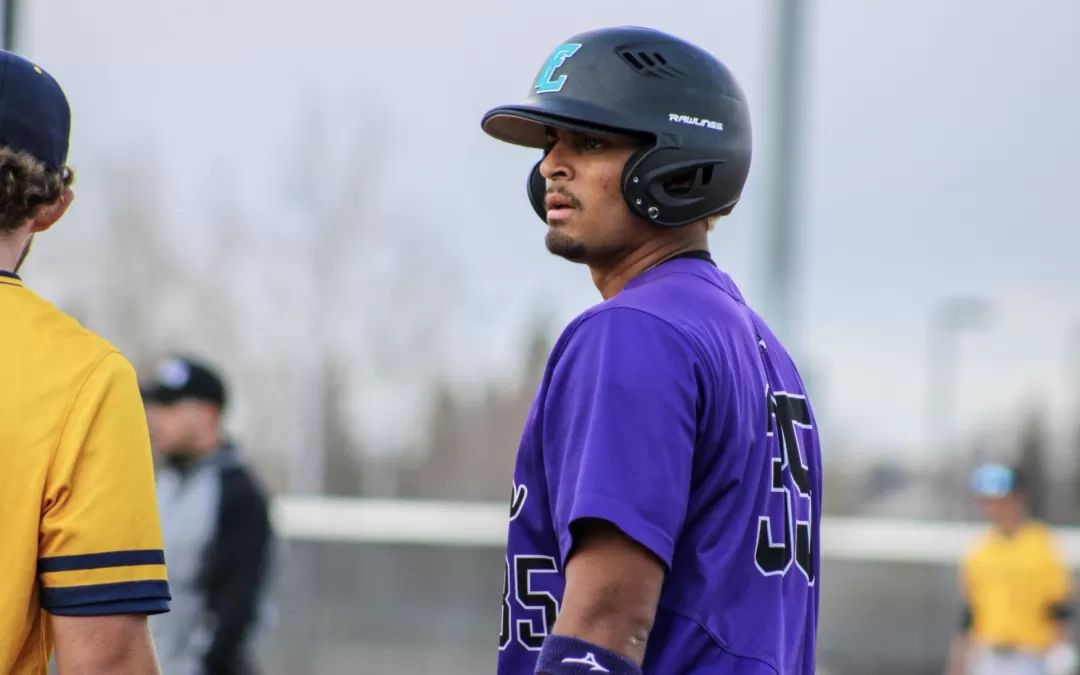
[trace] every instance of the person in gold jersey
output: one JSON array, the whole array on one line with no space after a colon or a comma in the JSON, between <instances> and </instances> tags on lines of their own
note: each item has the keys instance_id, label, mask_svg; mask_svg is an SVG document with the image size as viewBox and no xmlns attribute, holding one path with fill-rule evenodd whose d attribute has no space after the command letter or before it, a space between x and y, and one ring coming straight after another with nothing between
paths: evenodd
<instances>
[{"instance_id":1,"label":"person in gold jersey","mask_svg":"<svg viewBox=\"0 0 1080 675\"><path fill-rule=\"evenodd\" d=\"M71 204L73 174L67 163L71 108L56 80L42 68L10 52L0 50L0 534L0 673L7 675L44 675L54 652L59 675L155 675L159 672L146 616L169 611L169 597L147 420L134 368L118 350L27 288L18 274L34 235L54 226Z\"/></svg>"},{"instance_id":2,"label":"person in gold jersey","mask_svg":"<svg viewBox=\"0 0 1080 675\"><path fill-rule=\"evenodd\" d=\"M1073 579L1057 548L1054 533L1049 527L1028 515L1024 501L1025 480L1019 469L997 464L987 464L977 468L972 474L972 489L992 527L975 544L962 561L960 579L964 605L961 632L954 640L947 673L953 675L1073 675L1077 668L1077 654L1068 630L1074 598Z\"/></svg>"}]
</instances>

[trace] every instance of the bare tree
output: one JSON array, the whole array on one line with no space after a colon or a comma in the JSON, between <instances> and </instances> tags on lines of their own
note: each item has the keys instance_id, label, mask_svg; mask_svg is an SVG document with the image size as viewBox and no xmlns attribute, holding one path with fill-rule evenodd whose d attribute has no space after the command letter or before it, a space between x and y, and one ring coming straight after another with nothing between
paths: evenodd
<instances>
[{"instance_id":1,"label":"bare tree","mask_svg":"<svg viewBox=\"0 0 1080 675\"><path fill-rule=\"evenodd\" d=\"M1072 451L1072 455L1074 462L1074 474L1070 485L1072 502L1071 517L1068 525L1075 526L1080 524L1080 461L1076 461L1076 457L1080 457L1080 423L1073 422L1068 430L1069 436L1068 441L1068 448Z\"/></svg>"},{"instance_id":2,"label":"bare tree","mask_svg":"<svg viewBox=\"0 0 1080 675\"><path fill-rule=\"evenodd\" d=\"M296 133L263 191L273 215L260 215L257 204L241 201L239 172L230 173L228 163L207 159L209 186L202 194L182 196L197 222L179 223L152 160L129 152L107 169L108 199L99 241L100 287L85 289L67 301L140 367L167 351L195 352L217 361L237 388L237 415L260 454L288 455L293 489L321 492L326 471L324 453L328 430L327 392L333 389L339 414L334 424L354 436L364 431L365 402L379 399L376 392L402 389L405 404L415 405L443 367L444 334L457 282L421 203L389 201L387 172L393 128L391 117L374 108L352 115L353 125L329 124L326 107L309 95L310 109L295 127ZM360 453L363 438L338 439L352 453Z\"/></svg>"},{"instance_id":3,"label":"bare tree","mask_svg":"<svg viewBox=\"0 0 1080 675\"><path fill-rule=\"evenodd\" d=\"M121 348L136 365L146 361L152 353L157 332L155 313L169 287L178 283L183 274L168 242L166 214L159 181L153 165L146 161L130 160L123 163L117 163L108 168L108 207L102 223L101 277L104 287L100 302L92 313L102 333Z\"/></svg>"},{"instance_id":4,"label":"bare tree","mask_svg":"<svg viewBox=\"0 0 1080 675\"><path fill-rule=\"evenodd\" d=\"M327 359L327 369L322 378L324 389L322 403L323 411L323 434L326 453L324 484L326 494L353 496L360 494L362 471L354 451L355 443L351 436L347 423L342 414L343 369L337 364L335 359Z\"/></svg>"},{"instance_id":5,"label":"bare tree","mask_svg":"<svg viewBox=\"0 0 1080 675\"><path fill-rule=\"evenodd\" d=\"M1045 421L1038 407L1033 407L1024 421L1019 438L1019 466L1028 483L1026 492L1029 511L1034 517L1043 519L1048 517L1049 504L1047 499L1048 483L1048 476L1046 472L1047 450L1047 434Z\"/></svg>"},{"instance_id":6,"label":"bare tree","mask_svg":"<svg viewBox=\"0 0 1080 675\"><path fill-rule=\"evenodd\" d=\"M455 282L442 258L434 248L430 229L425 229L420 204L386 204L382 197L394 128L390 116L375 108L358 112L351 130L327 122L321 108L313 106L307 113L283 171L279 193L302 227L304 246L295 254L300 268L306 270L311 296L303 311L310 335L302 368L302 399L309 402L302 413L306 451L294 466L299 489L319 492L324 469L324 430L319 422L325 418L319 393L331 358L346 372L345 400L365 401L365 393L391 391L405 383L415 388L433 381L442 363L441 339L447 313L447 295Z\"/></svg>"},{"instance_id":7,"label":"bare tree","mask_svg":"<svg viewBox=\"0 0 1080 675\"><path fill-rule=\"evenodd\" d=\"M240 251L235 205L223 200L211 238L199 248L199 254L186 256L177 243L188 234L174 223L163 193L164 187L152 160L128 156L107 168L108 206L100 227L102 231L100 258L104 292L94 314L104 333L125 350L133 361L140 364L165 351L197 349L225 360L233 354L237 307L230 293L232 265L226 264Z\"/></svg>"}]
</instances>

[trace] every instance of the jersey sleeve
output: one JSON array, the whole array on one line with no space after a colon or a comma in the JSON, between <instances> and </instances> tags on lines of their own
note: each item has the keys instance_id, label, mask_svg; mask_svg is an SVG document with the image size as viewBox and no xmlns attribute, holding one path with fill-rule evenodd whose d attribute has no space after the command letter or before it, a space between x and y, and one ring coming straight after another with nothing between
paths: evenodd
<instances>
[{"instance_id":1,"label":"jersey sleeve","mask_svg":"<svg viewBox=\"0 0 1080 675\"><path fill-rule=\"evenodd\" d=\"M1058 620L1066 620L1072 617L1073 611L1074 596L1073 579L1069 568L1057 547L1053 533L1048 531L1048 553L1046 557L1046 568L1043 577L1047 586L1047 593L1053 617Z\"/></svg>"},{"instance_id":2,"label":"jersey sleeve","mask_svg":"<svg viewBox=\"0 0 1080 675\"><path fill-rule=\"evenodd\" d=\"M974 625L974 607L972 601L971 574L970 575L971 559L970 554L963 557L959 562L958 577L959 587L962 605L960 615L960 620L959 624L960 632L965 634L971 631Z\"/></svg>"},{"instance_id":3,"label":"jersey sleeve","mask_svg":"<svg viewBox=\"0 0 1080 675\"><path fill-rule=\"evenodd\" d=\"M169 595L146 416L133 367L121 354L114 352L103 358L80 387L66 420L47 475L40 534L38 566L41 608L58 615L102 615L128 613L156 614L168 611Z\"/></svg>"},{"instance_id":4,"label":"jersey sleeve","mask_svg":"<svg viewBox=\"0 0 1080 675\"><path fill-rule=\"evenodd\" d=\"M257 624L270 568L273 539L267 497L252 476L242 469L235 467L224 471L222 477L222 492L215 538L210 547L205 569L207 609L215 620L214 636L204 658L205 675L230 674L250 634Z\"/></svg>"},{"instance_id":5,"label":"jersey sleeve","mask_svg":"<svg viewBox=\"0 0 1080 675\"><path fill-rule=\"evenodd\" d=\"M580 519L606 520L656 555L670 569L676 536L687 513L697 422L698 391L696 357L688 341L673 327L655 316L630 308L610 308L584 319L568 340L553 369L543 409L543 443L544 461L562 560L564 565L574 544L571 526Z\"/></svg>"}]
</instances>

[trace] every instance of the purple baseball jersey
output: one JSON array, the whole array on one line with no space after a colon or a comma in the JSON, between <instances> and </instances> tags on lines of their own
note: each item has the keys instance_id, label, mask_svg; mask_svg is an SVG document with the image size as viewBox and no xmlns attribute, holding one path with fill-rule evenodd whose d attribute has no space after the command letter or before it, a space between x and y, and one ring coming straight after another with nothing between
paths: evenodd
<instances>
[{"instance_id":1,"label":"purple baseball jersey","mask_svg":"<svg viewBox=\"0 0 1080 675\"><path fill-rule=\"evenodd\" d=\"M654 675L814 675L818 590L821 466L819 442L811 409L795 364L761 318L748 308L733 281L707 260L682 257L660 264L632 280L622 293L586 311L567 327L554 347L519 443L505 562L498 675L532 675L542 643L554 624L564 591L564 566L572 546L571 523L584 517L607 520L654 553L668 568L656 619L647 647L644 673Z\"/></svg>"}]
</instances>

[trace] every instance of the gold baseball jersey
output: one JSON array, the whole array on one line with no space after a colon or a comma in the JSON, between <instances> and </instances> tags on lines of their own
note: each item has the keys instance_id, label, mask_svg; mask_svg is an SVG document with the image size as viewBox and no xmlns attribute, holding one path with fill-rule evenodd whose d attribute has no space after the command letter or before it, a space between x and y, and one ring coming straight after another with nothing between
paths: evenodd
<instances>
[{"instance_id":1,"label":"gold baseball jersey","mask_svg":"<svg viewBox=\"0 0 1080 675\"><path fill-rule=\"evenodd\" d=\"M116 349L28 289L12 274L0 271L0 530L3 534L0 561L0 673L18 675L45 674L53 644L49 614L84 616L168 611L169 596L145 411L133 367Z\"/></svg>"},{"instance_id":2,"label":"gold baseball jersey","mask_svg":"<svg viewBox=\"0 0 1080 675\"><path fill-rule=\"evenodd\" d=\"M1057 642L1059 621L1066 616L1072 600L1073 588L1071 573L1057 551L1052 530L1041 523L1030 522L1010 537L993 530L984 536L962 563L961 572L962 587L969 613L968 622L971 637L979 643L995 647L1043 653Z\"/></svg>"}]
</instances>

